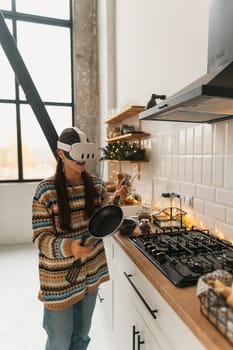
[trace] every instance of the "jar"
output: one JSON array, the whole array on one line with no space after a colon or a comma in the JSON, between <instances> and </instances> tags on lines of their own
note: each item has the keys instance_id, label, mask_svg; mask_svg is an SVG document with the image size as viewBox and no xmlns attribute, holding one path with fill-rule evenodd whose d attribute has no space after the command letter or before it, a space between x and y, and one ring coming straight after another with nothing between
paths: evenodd
<instances>
[{"instance_id":1,"label":"jar","mask_svg":"<svg viewBox=\"0 0 233 350\"><path fill-rule=\"evenodd\" d=\"M139 227L141 231L142 234L149 234L151 231L151 226L149 220L150 219L141 219L140 224L139 222Z\"/></svg>"},{"instance_id":2,"label":"jar","mask_svg":"<svg viewBox=\"0 0 233 350\"><path fill-rule=\"evenodd\" d=\"M145 219L148 219L149 223L151 220L151 209L147 207L141 206L138 211L138 221L140 222Z\"/></svg>"}]
</instances>

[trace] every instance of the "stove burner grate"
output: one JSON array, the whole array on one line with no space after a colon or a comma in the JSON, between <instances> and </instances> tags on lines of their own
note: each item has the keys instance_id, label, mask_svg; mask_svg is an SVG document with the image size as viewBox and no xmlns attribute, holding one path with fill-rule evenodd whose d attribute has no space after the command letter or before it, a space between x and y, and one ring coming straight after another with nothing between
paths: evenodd
<instances>
[{"instance_id":1,"label":"stove burner grate","mask_svg":"<svg viewBox=\"0 0 233 350\"><path fill-rule=\"evenodd\" d=\"M178 287L184 287L196 284L199 277L204 274L208 273L220 268L232 273L233 271L233 247L230 243L223 241L212 235L208 231L191 229L177 230L165 230L161 233L153 233L146 235L130 236L129 239L150 261Z\"/></svg>"}]
</instances>

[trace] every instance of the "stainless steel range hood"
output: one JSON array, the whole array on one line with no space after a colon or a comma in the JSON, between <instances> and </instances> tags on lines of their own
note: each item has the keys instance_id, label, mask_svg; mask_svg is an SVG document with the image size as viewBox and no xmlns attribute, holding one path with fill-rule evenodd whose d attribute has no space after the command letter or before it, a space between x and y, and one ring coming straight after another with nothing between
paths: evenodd
<instances>
[{"instance_id":1,"label":"stainless steel range hood","mask_svg":"<svg viewBox=\"0 0 233 350\"><path fill-rule=\"evenodd\" d=\"M153 107L139 114L139 118L143 120L154 120L183 122L206 123L216 122L221 120L233 118L233 25L233 0L213 0L210 2L209 23L208 52L208 70L207 74L203 76L174 95L168 98L164 101Z\"/></svg>"}]
</instances>

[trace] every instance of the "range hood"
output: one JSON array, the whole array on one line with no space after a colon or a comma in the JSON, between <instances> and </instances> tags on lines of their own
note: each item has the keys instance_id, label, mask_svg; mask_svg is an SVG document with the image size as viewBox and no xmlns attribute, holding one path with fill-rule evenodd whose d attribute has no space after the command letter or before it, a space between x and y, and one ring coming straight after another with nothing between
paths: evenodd
<instances>
[{"instance_id":1,"label":"range hood","mask_svg":"<svg viewBox=\"0 0 233 350\"><path fill-rule=\"evenodd\" d=\"M210 0L208 39L208 63L207 74L203 76L175 94L151 108L146 110L139 114L139 119L144 120L172 121L181 122L206 123L215 122L233 118L233 25L232 17L233 11L233 0Z\"/></svg>"}]
</instances>

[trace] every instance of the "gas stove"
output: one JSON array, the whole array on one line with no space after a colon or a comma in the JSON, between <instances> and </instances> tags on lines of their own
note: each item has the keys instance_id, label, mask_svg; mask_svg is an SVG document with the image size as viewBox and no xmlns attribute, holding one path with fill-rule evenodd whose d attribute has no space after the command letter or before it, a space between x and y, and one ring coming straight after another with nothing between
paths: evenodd
<instances>
[{"instance_id":1,"label":"gas stove","mask_svg":"<svg viewBox=\"0 0 233 350\"><path fill-rule=\"evenodd\" d=\"M233 274L233 247L229 242L221 240L209 233L208 231L192 229L185 229L181 230L158 233L152 233L136 236L130 236L129 240L174 284L178 287L185 287L195 285L199 277L204 274L211 272L217 269L224 269Z\"/></svg>"}]
</instances>

